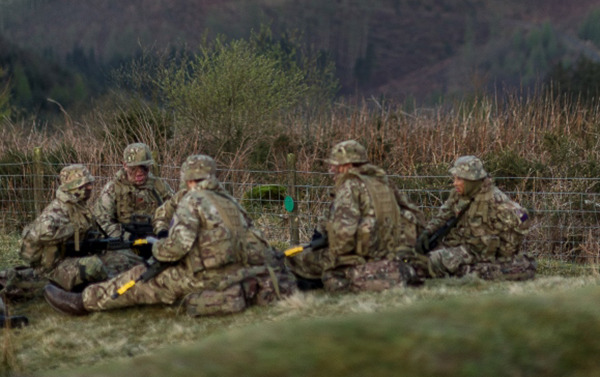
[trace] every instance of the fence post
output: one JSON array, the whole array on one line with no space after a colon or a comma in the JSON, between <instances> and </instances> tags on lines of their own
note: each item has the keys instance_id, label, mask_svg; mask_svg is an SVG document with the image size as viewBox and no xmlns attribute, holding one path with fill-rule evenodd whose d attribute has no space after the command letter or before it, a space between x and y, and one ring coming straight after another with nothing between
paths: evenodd
<instances>
[{"instance_id":1,"label":"fence post","mask_svg":"<svg viewBox=\"0 0 600 377\"><path fill-rule=\"evenodd\" d=\"M153 164L151 168L152 174L153 174L158 177L159 175L158 156L159 156L157 151L155 150L151 152L153 160L155 161L154 166Z\"/></svg>"},{"instance_id":2,"label":"fence post","mask_svg":"<svg viewBox=\"0 0 600 377\"><path fill-rule=\"evenodd\" d=\"M291 197L295 202L296 198L296 155L290 152L287 156L288 184L288 196ZM296 206L294 205L289 215L290 231L290 241L293 246L299 244L299 220L297 214Z\"/></svg>"},{"instance_id":3,"label":"fence post","mask_svg":"<svg viewBox=\"0 0 600 377\"><path fill-rule=\"evenodd\" d=\"M33 193L35 216L37 217L41 213L42 209L42 201L43 179L43 174L44 174L42 162L42 152L41 147L35 147L33 155Z\"/></svg>"}]
</instances>

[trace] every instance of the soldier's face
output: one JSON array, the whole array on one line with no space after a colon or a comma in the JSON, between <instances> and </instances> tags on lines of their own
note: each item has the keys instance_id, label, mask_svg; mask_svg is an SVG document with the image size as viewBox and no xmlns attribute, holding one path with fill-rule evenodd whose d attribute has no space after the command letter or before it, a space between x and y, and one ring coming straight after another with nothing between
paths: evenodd
<instances>
[{"instance_id":1,"label":"soldier's face","mask_svg":"<svg viewBox=\"0 0 600 377\"><path fill-rule=\"evenodd\" d=\"M92 183L86 183L88 184L84 185L84 200L86 201L90 199L92 191L93 185Z\"/></svg>"},{"instance_id":2,"label":"soldier's face","mask_svg":"<svg viewBox=\"0 0 600 377\"><path fill-rule=\"evenodd\" d=\"M344 164L342 165L330 165L330 172L336 175L341 174L348 172L348 171L352 165L353 164Z\"/></svg>"},{"instance_id":3,"label":"soldier's face","mask_svg":"<svg viewBox=\"0 0 600 377\"><path fill-rule=\"evenodd\" d=\"M465 183L464 179L454 176L453 187L454 185L455 189L459 195L464 195L465 193Z\"/></svg>"},{"instance_id":4,"label":"soldier's face","mask_svg":"<svg viewBox=\"0 0 600 377\"><path fill-rule=\"evenodd\" d=\"M134 166L130 167L124 166L127 176L128 181L136 186L143 185L146 181L148 177L149 171L149 167L141 165L139 166Z\"/></svg>"}]
</instances>

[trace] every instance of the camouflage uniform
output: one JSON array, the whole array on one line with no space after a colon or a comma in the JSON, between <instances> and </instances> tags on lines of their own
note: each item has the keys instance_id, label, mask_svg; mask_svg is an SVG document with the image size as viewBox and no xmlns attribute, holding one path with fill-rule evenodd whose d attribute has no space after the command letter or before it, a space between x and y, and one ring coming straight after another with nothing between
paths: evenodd
<instances>
[{"instance_id":1,"label":"camouflage uniform","mask_svg":"<svg viewBox=\"0 0 600 377\"><path fill-rule=\"evenodd\" d=\"M131 223L132 215L145 215L152 216L157 208L170 198L173 193L172 189L162 180L149 172L145 183L138 186L129 181L125 169L121 169L116 174L114 178L104 186L100 195L94 207L94 213L100 225L111 237L129 236L122 228L121 224ZM147 145L140 143L135 143L126 147L124 151L124 162L127 167L146 166L154 164L150 151Z\"/></svg>"},{"instance_id":2,"label":"camouflage uniform","mask_svg":"<svg viewBox=\"0 0 600 377\"><path fill-rule=\"evenodd\" d=\"M321 279L326 289L330 291L358 290L381 290L397 284L403 284L414 277L414 271L402 261L405 254L412 253L422 215L416 206L409 203L407 199L390 185L383 170L367 162L366 152L360 144L354 141L346 141L335 146L328 161L332 165L353 164L349 171L335 176L335 197L323 224L318 228L327 234L329 244L328 248L317 250L308 250L286 260L293 272L304 279Z\"/></svg>"},{"instance_id":3,"label":"camouflage uniform","mask_svg":"<svg viewBox=\"0 0 600 377\"><path fill-rule=\"evenodd\" d=\"M461 195L454 189L434 218L426 226L427 234L432 234L449 219L467 208L456 224L444 238L441 245L429 254L428 268L432 277L453 276L461 276L471 272L485 279L499 279L522 280L532 278L535 273L535 261L520 248L524 237L528 232L529 224L527 211L496 187L486 173L480 160L473 156L462 156L449 171L453 176L463 179L466 185L473 185L473 191Z\"/></svg>"},{"instance_id":4,"label":"camouflage uniform","mask_svg":"<svg viewBox=\"0 0 600 377\"><path fill-rule=\"evenodd\" d=\"M178 205L183 198L188 192L188 188L182 188L175 193L172 197L167 200L160 206L156 210L153 217L152 221L154 232L157 235L168 230L172 224L171 223L176 210Z\"/></svg>"},{"instance_id":5,"label":"camouflage uniform","mask_svg":"<svg viewBox=\"0 0 600 377\"><path fill-rule=\"evenodd\" d=\"M64 289L69 290L87 283L100 281L130 268L142 261L127 250L106 252L100 255L87 255L85 250L76 251L76 255L65 255L65 244L69 241L73 241L77 245L92 231L98 231L93 215L86 205L85 186L95 180L84 165L72 165L62 169L60 173L60 185L56 193L56 198L47 206L36 220L23 229L20 256L32 266L37 275L47 278Z\"/></svg>"},{"instance_id":6,"label":"camouflage uniform","mask_svg":"<svg viewBox=\"0 0 600 377\"><path fill-rule=\"evenodd\" d=\"M272 299L268 287L275 294L290 294L293 290L296 282L288 283L283 287L279 284L270 282L276 273L266 265L265 256L268 246L258 231L252 227L238 203L231 197L225 194L216 178L214 161L208 156L197 155L189 157L182 167L182 181L197 181L196 186L188 190L177 206L168 238L159 240L153 247L153 255L158 261L175 263L147 282L140 282L115 300L110 296L124 284L139 277L145 270L145 266L138 266L109 281L90 286L83 291L83 306L88 312L144 304L170 304L185 297L189 315L203 315L238 311L253 303L265 303ZM277 275L285 281L289 278L279 271Z\"/></svg>"}]
</instances>

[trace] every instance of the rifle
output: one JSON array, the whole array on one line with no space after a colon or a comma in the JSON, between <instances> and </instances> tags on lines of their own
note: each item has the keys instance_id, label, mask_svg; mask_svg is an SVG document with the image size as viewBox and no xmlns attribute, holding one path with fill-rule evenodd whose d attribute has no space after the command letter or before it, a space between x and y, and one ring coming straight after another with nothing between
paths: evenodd
<instances>
[{"instance_id":1,"label":"rifle","mask_svg":"<svg viewBox=\"0 0 600 377\"><path fill-rule=\"evenodd\" d=\"M133 240L150 236L154 236L154 229L153 229L151 216L147 215L139 214L132 214L130 223L122 224L122 228L130 234L129 240Z\"/></svg>"},{"instance_id":2,"label":"rifle","mask_svg":"<svg viewBox=\"0 0 600 377\"><path fill-rule=\"evenodd\" d=\"M77 252L74 241L67 241L64 247L65 255L70 256L92 255L105 251L125 249L141 247L150 243L145 239L137 239L134 241L127 241L117 237L110 237L106 238L87 238L81 241Z\"/></svg>"},{"instance_id":3,"label":"rifle","mask_svg":"<svg viewBox=\"0 0 600 377\"><path fill-rule=\"evenodd\" d=\"M434 249L437 245L439 241L443 239L458 222L460 219L469 208L472 202L472 199L457 215L452 217L446 221L444 225L436 230L432 235L428 237L428 248L423 250L426 253Z\"/></svg>"},{"instance_id":4,"label":"rifle","mask_svg":"<svg viewBox=\"0 0 600 377\"><path fill-rule=\"evenodd\" d=\"M154 258L150 258L146 263L147 267L146 271L140 275L137 279L131 280L120 287L110 298L115 299L122 295L130 289L136 284L141 281L146 282L152 279L163 271L168 267L176 264L172 262L162 262L158 261Z\"/></svg>"},{"instance_id":5,"label":"rifle","mask_svg":"<svg viewBox=\"0 0 600 377\"><path fill-rule=\"evenodd\" d=\"M302 252L307 249L318 250L324 248L328 246L328 237L319 233L319 237L313 237L310 243L298 246L288 249L283 252L283 256L287 257L291 257Z\"/></svg>"}]
</instances>

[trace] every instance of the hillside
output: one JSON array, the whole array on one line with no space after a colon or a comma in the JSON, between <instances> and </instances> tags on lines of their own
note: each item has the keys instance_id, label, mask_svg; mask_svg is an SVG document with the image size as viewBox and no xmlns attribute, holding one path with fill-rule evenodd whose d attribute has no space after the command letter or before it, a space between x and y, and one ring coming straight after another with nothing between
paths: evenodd
<instances>
[{"instance_id":1,"label":"hillside","mask_svg":"<svg viewBox=\"0 0 600 377\"><path fill-rule=\"evenodd\" d=\"M455 92L469 91L494 86L494 81L517 82L524 77L543 76L550 66L560 60L574 60L590 46L577 38L578 27L591 10L600 8L599 0L582 0L575 2L556 0L505 1L477 0L438 1L392 0L341 0L337 2L281 0L170 1L166 0L130 0L125 3L106 0L82 0L75 2L64 0L26 0L0 3L0 33L21 48L63 61L77 49L105 64L129 56L143 48L172 46L184 44L190 49L202 42L203 35L225 34L231 37L244 37L263 22L269 24L277 34L286 30L296 30L301 32L307 45L330 54L335 61L344 94L384 95L402 100L408 97L424 99ZM544 65L529 57L498 63L510 51L514 51L515 32L525 36L545 23L551 25L553 35L557 38L558 50L552 54L544 53Z\"/></svg>"}]
</instances>

